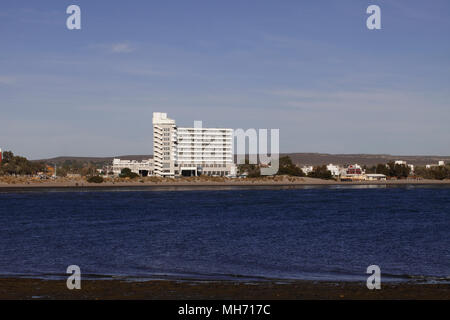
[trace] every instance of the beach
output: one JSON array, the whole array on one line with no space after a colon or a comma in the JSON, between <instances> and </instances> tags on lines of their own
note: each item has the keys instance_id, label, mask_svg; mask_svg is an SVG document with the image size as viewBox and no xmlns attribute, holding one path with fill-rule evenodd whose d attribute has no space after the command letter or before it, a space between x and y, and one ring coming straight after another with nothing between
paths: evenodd
<instances>
[{"instance_id":1,"label":"beach","mask_svg":"<svg viewBox=\"0 0 450 320\"><path fill-rule=\"evenodd\" d=\"M88 183L85 179L79 178L60 178L45 180L38 180L21 177L4 179L0 179L0 190L6 191L7 189L32 188L90 188L94 189L101 188L142 187L156 187L160 188L181 187L186 187L196 189L207 189L216 187L249 186L261 187L280 186L333 185L339 186L358 185L376 185L380 186L387 185L450 185L450 180L413 179L409 179L378 181L365 181L345 182L304 177L272 176L274 177L252 178L235 178L237 179L218 177L199 177L179 178L175 179L150 177L134 179L107 179L102 183Z\"/></svg>"},{"instance_id":2,"label":"beach","mask_svg":"<svg viewBox=\"0 0 450 320\"><path fill-rule=\"evenodd\" d=\"M326 300L391 299L450 300L450 284L393 283L382 283L381 290L369 290L364 282L332 282L310 281L288 281L244 282L222 281L201 282L157 280L136 282L117 280L82 280L80 290L71 290L67 289L65 280L49 280L14 278L0 278L0 299L67 299L108 300L112 299L167 300L206 300L210 299L225 300L292 300L313 299Z\"/></svg>"}]
</instances>

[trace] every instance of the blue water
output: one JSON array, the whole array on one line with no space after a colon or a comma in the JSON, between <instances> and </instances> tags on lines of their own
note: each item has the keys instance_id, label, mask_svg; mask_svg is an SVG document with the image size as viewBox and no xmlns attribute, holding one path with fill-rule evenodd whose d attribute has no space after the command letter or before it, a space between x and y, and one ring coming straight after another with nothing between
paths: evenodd
<instances>
[{"instance_id":1,"label":"blue water","mask_svg":"<svg viewBox=\"0 0 450 320\"><path fill-rule=\"evenodd\" d=\"M165 278L188 279L282 279L361 280L367 277L366 270L369 265L379 265L384 279L393 280L412 279L430 281L450 281L450 186L422 187L337 187L278 188L276 189L247 189L176 191L135 190L67 191L0 192L0 276L16 276L53 277L65 274L68 265L80 265L82 275L96 277L123 277L132 279Z\"/></svg>"}]
</instances>

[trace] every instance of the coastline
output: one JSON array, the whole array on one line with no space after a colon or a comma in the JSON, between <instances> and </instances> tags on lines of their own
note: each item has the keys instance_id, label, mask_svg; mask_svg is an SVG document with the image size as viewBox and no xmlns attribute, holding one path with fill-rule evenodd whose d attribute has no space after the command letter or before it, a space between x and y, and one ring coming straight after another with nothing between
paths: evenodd
<instances>
[{"instance_id":1,"label":"coastline","mask_svg":"<svg viewBox=\"0 0 450 320\"><path fill-rule=\"evenodd\" d=\"M63 178L55 180L45 181L35 181L17 178L17 181L13 180L8 183L0 180L0 191L4 191L20 189L58 188L65 189L103 189L126 188L138 188L142 187L149 188L174 189L172 188L203 189L208 189L236 187L285 187L308 186L385 186L412 185L450 185L450 180L412 179L397 180L345 182L304 177L300 178L296 177L283 177L279 179L275 178L255 179L250 178L240 179L217 179L213 180L203 179L178 179L174 180L170 179L158 180L147 179L133 180L106 181L102 183L89 183L85 180L79 179L67 179Z\"/></svg>"},{"instance_id":2,"label":"coastline","mask_svg":"<svg viewBox=\"0 0 450 320\"><path fill-rule=\"evenodd\" d=\"M225 300L318 300L373 300L395 299L408 300L450 300L450 286L446 284L400 283L382 283L381 290L371 290L367 289L365 282L333 282L297 280L293 281L236 282L232 281L193 281L157 280L134 282L119 280L82 280L80 290L68 290L66 286L66 280L45 280L25 278L0 278L0 300L20 299L31 300L39 299L124 300L128 299L147 300L206 300L210 299Z\"/></svg>"}]
</instances>

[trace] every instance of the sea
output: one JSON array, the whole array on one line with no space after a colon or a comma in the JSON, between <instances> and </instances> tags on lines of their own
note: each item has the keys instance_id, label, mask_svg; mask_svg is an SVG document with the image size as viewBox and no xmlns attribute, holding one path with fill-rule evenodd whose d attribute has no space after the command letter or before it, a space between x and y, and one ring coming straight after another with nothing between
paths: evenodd
<instances>
[{"instance_id":1,"label":"sea","mask_svg":"<svg viewBox=\"0 0 450 320\"><path fill-rule=\"evenodd\" d=\"M66 277L67 267L73 265L79 266L82 278L139 280L164 279L184 281L209 281L222 280L245 281L289 281L293 280L334 281L364 281L369 275L366 270L373 265L379 266L382 281L410 281L428 283L450 283L450 186L440 185L419 186L409 185L393 186L371 185L328 186L258 187L159 188L155 187L72 189L61 188L7 189L0 190L0 277L25 277L51 279Z\"/></svg>"}]
</instances>

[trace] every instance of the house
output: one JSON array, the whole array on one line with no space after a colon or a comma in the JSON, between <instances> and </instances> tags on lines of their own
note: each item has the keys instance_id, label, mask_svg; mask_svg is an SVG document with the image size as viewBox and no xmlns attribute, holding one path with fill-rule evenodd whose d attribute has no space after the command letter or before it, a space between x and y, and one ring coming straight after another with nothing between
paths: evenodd
<instances>
[{"instance_id":1,"label":"house","mask_svg":"<svg viewBox=\"0 0 450 320\"><path fill-rule=\"evenodd\" d=\"M328 165L327 166L327 170L331 172L332 176L334 176L335 177L340 176L341 172L341 167L336 165L330 164Z\"/></svg>"},{"instance_id":2,"label":"house","mask_svg":"<svg viewBox=\"0 0 450 320\"><path fill-rule=\"evenodd\" d=\"M314 167L312 166L303 166L301 169L305 175L307 175L312 172L314 171Z\"/></svg>"},{"instance_id":3,"label":"house","mask_svg":"<svg viewBox=\"0 0 450 320\"><path fill-rule=\"evenodd\" d=\"M366 174L366 180L371 181L386 181L387 178L386 175L382 174Z\"/></svg>"}]
</instances>

